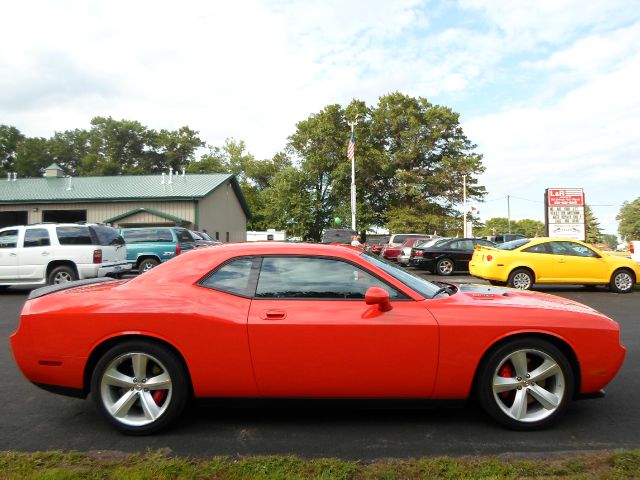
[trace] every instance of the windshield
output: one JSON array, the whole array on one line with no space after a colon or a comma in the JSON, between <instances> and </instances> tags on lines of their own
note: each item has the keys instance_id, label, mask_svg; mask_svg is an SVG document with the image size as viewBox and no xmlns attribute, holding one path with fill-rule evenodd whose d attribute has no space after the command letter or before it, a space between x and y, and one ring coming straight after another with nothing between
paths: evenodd
<instances>
[{"instance_id":1,"label":"windshield","mask_svg":"<svg viewBox=\"0 0 640 480\"><path fill-rule=\"evenodd\" d=\"M516 239L518 240L513 240L508 242L497 245L497 248L504 250L514 250L530 242L530 239Z\"/></svg>"},{"instance_id":2,"label":"windshield","mask_svg":"<svg viewBox=\"0 0 640 480\"><path fill-rule=\"evenodd\" d=\"M442 288L430 282L417 275L402 269L394 264L382 260L378 257L366 252L362 252L361 257L384 271L410 288L426 298L433 298Z\"/></svg>"},{"instance_id":3,"label":"windshield","mask_svg":"<svg viewBox=\"0 0 640 480\"><path fill-rule=\"evenodd\" d=\"M447 238L436 238L438 239L434 239L428 240L424 243L417 245L421 248L427 248L437 246L442 244L451 239Z\"/></svg>"}]
</instances>

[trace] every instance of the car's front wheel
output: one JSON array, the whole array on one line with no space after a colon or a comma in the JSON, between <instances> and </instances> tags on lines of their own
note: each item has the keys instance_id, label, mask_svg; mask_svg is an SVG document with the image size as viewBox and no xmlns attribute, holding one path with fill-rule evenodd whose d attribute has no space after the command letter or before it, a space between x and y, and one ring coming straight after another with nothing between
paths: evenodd
<instances>
[{"instance_id":1,"label":"car's front wheel","mask_svg":"<svg viewBox=\"0 0 640 480\"><path fill-rule=\"evenodd\" d=\"M572 396L575 382L573 370L565 355L553 344L538 338L523 338L509 342L490 354L481 368L477 385L477 393L483 409L498 422L510 428L518 430L532 430L546 427L558 420L565 410Z\"/></svg>"},{"instance_id":2,"label":"car's front wheel","mask_svg":"<svg viewBox=\"0 0 640 480\"><path fill-rule=\"evenodd\" d=\"M612 277L610 283L610 287L613 292L620 293L628 293L632 291L634 287L635 283L635 279L633 275L630 271L622 269L615 272Z\"/></svg>"},{"instance_id":3,"label":"car's front wheel","mask_svg":"<svg viewBox=\"0 0 640 480\"><path fill-rule=\"evenodd\" d=\"M523 269L515 269L509 276L507 284L509 287L526 290L529 290L533 287L534 281L533 275L530 271Z\"/></svg>"},{"instance_id":4,"label":"car's front wheel","mask_svg":"<svg viewBox=\"0 0 640 480\"><path fill-rule=\"evenodd\" d=\"M165 347L149 341L141 340L133 340L124 342L108 350L97 363L92 375L91 388L93 397L98 409L105 418L120 431L130 434L139 435L154 433L165 427L179 416L186 405L189 390L186 373L182 364L175 354Z\"/></svg>"}]
</instances>

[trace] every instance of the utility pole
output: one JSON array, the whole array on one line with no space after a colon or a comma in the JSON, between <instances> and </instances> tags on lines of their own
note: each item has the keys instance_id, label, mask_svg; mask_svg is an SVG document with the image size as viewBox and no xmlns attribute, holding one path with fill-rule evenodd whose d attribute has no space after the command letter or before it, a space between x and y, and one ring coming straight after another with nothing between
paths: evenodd
<instances>
[{"instance_id":1,"label":"utility pole","mask_svg":"<svg viewBox=\"0 0 640 480\"><path fill-rule=\"evenodd\" d=\"M351 129L351 135L348 152L348 157L351 161L351 218L352 216L351 226L352 230L356 231L356 194L355 171L355 146L354 127L358 124L358 120L359 114L356 115L353 121L347 122Z\"/></svg>"},{"instance_id":2,"label":"utility pole","mask_svg":"<svg viewBox=\"0 0 640 480\"><path fill-rule=\"evenodd\" d=\"M507 195L508 211L508 233L511 233L511 228L510 209L510 195Z\"/></svg>"},{"instance_id":3,"label":"utility pole","mask_svg":"<svg viewBox=\"0 0 640 480\"><path fill-rule=\"evenodd\" d=\"M467 219L466 195L466 175L462 175L463 181L463 238L467 238L467 222L466 217Z\"/></svg>"}]
</instances>

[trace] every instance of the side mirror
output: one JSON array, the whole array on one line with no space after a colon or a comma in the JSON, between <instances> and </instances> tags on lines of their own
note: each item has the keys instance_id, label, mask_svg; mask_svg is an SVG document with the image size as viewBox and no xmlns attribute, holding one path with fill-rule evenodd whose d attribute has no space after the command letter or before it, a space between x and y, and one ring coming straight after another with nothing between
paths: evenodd
<instances>
[{"instance_id":1,"label":"side mirror","mask_svg":"<svg viewBox=\"0 0 640 480\"><path fill-rule=\"evenodd\" d=\"M383 312L390 311L392 308L390 301L390 297L388 292L382 288L378 287L370 287L365 294L365 301L367 305L378 305L379 310Z\"/></svg>"}]
</instances>

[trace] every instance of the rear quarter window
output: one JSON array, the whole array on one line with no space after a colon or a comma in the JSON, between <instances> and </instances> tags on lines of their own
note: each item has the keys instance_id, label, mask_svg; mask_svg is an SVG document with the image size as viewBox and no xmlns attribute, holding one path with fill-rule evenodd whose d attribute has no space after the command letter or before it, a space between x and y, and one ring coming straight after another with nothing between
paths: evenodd
<instances>
[{"instance_id":1,"label":"rear quarter window","mask_svg":"<svg viewBox=\"0 0 640 480\"><path fill-rule=\"evenodd\" d=\"M94 243L89 228L85 226L61 226L56 228L56 232L60 245L93 245Z\"/></svg>"}]
</instances>

